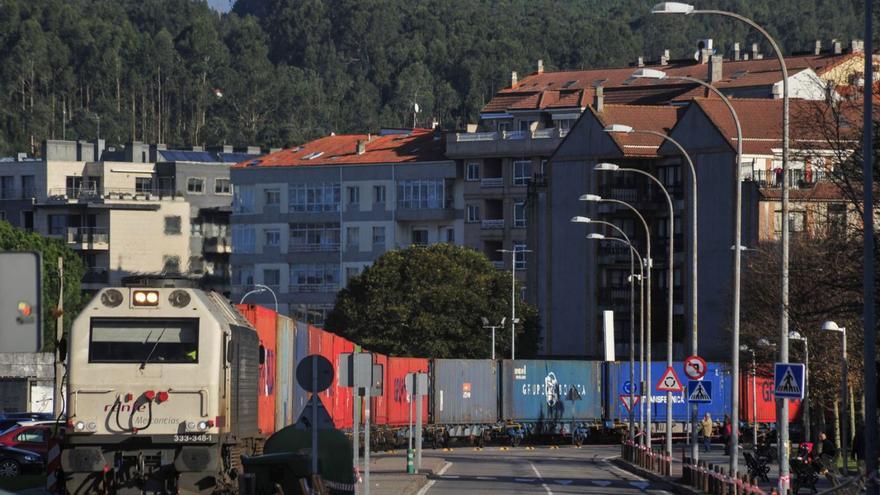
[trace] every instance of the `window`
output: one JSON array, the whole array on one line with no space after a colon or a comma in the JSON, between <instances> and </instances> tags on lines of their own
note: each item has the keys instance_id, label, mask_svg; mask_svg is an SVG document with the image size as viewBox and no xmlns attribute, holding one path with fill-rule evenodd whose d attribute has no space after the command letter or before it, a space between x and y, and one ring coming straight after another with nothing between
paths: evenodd
<instances>
[{"instance_id":1,"label":"window","mask_svg":"<svg viewBox=\"0 0 880 495\"><path fill-rule=\"evenodd\" d=\"M360 187L356 186L349 186L346 188L347 192L347 205L359 205L360 201Z\"/></svg>"},{"instance_id":2,"label":"window","mask_svg":"<svg viewBox=\"0 0 880 495\"><path fill-rule=\"evenodd\" d=\"M446 198L445 179L423 179L421 180L408 180L398 182L397 204L399 208L410 209L432 209L445 208L447 204L452 205L452 198Z\"/></svg>"},{"instance_id":3,"label":"window","mask_svg":"<svg viewBox=\"0 0 880 495\"><path fill-rule=\"evenodd\" d=\"M454 244L455 242L455 231L453 227L446 227L445 230L445 234L444 238L446 243Z\"/></svg>"},{"instance_id":4,"label":"window","mask_svg":"<svg viewBox=\"0 0 880 495\"><path fill-rule=\"evenodd\" d=\"M425 229L412 229L412 245L428 245L428 231Z\"/></svg>"},{"instance_id":5,"label":"window","mask_svg":"<svg viewBox=\"0 0 880 495\"><path fill-rule=\"evenodd\" d=\"M2 176L0 179L0 199L11 199L14 195L14 176Z\"/></svg>"},{"instance_id":6,"label":"window","mask_svg":"<svg viewBox=\"0 0 880 495\"><path fill-rule=\"evenodd\" d=\"M227 178L215 178L215 187L214 189L216 194L232 194L232 187L231 180Z\"/></svg>"},{"instance_id":7,"label":"window","mask_svg":"<svg viewBox=\"0 0 880 495\"><path fill-rule=\"evenodd\" d=\"M348 283L360 274L360 269L357 267L347 267L346 270L346 280Z\"/></svg>"},{"instance_id":8,"label":"window","mask_svg":"<svg viewBox=\"0 0 880 495\"><path fill-rule=\"evenodd\" d=\"M34 197L36 193L34 177L33 175L22 175L21 178L22 194L22 198L29 198Z\"/></svg>"},{"instance_id":9,"label":"window","mask_svg":"<svg viewBox=\"0 0 880 495\"><path fill-rule=\"evenodd\" d=\"M48 215L49 235L66 235L67 229L67 215Z\"/></svg>"},{"instance_id":10,"label":"window","mask_svg":"<svg viewBox=\"0 0 880 495\"><path fill-rule=\"evenodd\" d=\"M328 313L332 310L332 305L297 305L292 311L291 316L299 322L318 326L323 326Z\"/></svg>"},{"instance_id":11,"label":"window","mask_svg":"<svg viewBox=\"0 0 880 495\"><path fill-rule=\"evenodd\" d=\"M359 227L347 227L346 232L346 243L347 247L352 248L359 248Z\"/></svg>"},{"instance_id":12,"label":"window","mask_svg":"<svg viewBox=\"0 0 880 495\"><path fill-rule=\"evenodd\" d=\"M254 186L250 185L236 186L233 191L233 211L236 213L254 213Z\"/></svg>"},{"instance_id":13,"label":"window","mask_svg":"<svg viewBox=\"0 0 880 495\"><path fill-rule=\"evenodd\" d=\"M314 184L289 184L289 205L291 211L310 212L338 212L340 204L340 185L333 183L318 183Z\"/></svg>"},{"instance_id":14,"label":"window","mask_svg":"<svg viewBox=\"0 0 880 495\"><path fill-rule=\"evenodd\" d=\"M376 203L386 203L386 186L382 185L373 185L374 201Z\"/></svg>"},{"instance_id":15,"label":"window","mask_svg":"<svg viewBox=\"0 0 880 495\"><path fill-rule=\"evenodd\" d=\"M263 284L270 286L280 286L280 269L263 269Z\"/></svg>"},{"instance_id":16,"label":"window","mask_svg":"<svg viewBox=\"0 0 880 495\"><path fill-rule=\"evenodd\" d=\"M545 176L547 172L546 168L548 160L544 159L541 160L541 161L539 173L543 176Z\"/></svg>"},{"instance_id":17,"label":"window","mask_svg":"<svg viewBox=\"0 0 880 495\"><path fill-rule=\"evenodd\" d=\"M509 132L511 128L511 123L508 121L502 121L498 122L497 127L498 131L502 133L507 132Z\"/></svg>"},{"instance_id":18,"label":"window","mask_svg":"<svg viewBox=\"0 0 880 495\"><path fill-rule=\"evenodd\" d=\"M479 162L467 162L466 179L468 181L480 181L480 166Z\"/></svg>"},{"instance_id":19,"label":"window","mask_svg":"<svg viewBox=\"0 0 880 495\"><path fill-rule=\"evenodd\" d=\"M280 230L276 229L273 229L264 231L265 237L265 246L270 247L276 247L280 246L280 242L281 238Z\"/></svg>"},{"instance_id":20,"label":"window","mask_svg":"<svg viewBox=\"0 0 880 495\"><path fill-rule=\"evenodd\" d=\"M658 170L661 182L667 187L675 187L680 185L681 181L681 167L676 165L677 166L672 166L660 167Z\"/></svg>"},{"instance_id":21,"label":"window","mask_svg":"<svg viewBox=\"0 0 880 495\"><path fill-rule=\"evenodd\" d=\"M150 363L177 364L198 363L198 337L199 319L193 318L92 318L89 346L89 362L139 363L147 367Z\"/></svg>"},{"instance_id":22,"label":"window","mask_svg":"<svg viewBox=\"0 0 880 495\"><path fill-rule=\"evenodd\" d=\"M290 290L293 292L335 292L339 286L339 265L335 264L296 264L291 266L290 273Z\"/></svg>"},{"instance_id":23,"label":"window","mask_svg":"<svg viewBox=\"0 0 880 495\"><path fill-rule=\"evenodd\" d=\"M266 189L264 192L265 206L275 205L280 205L280 190L277 188L273 188L271 189Z\"/></svg>"},{"instance_id":24,"label":"window","mask_svg":"<svg viewBox=\"0 0 880 495\"><path fill-rule=\"evenodd\" d=\"M4 210L0 210L0 221L6 221L7 217L6 218L6 213Z\"/></svg>"},{"instance_id":25,"label":"window","mask_svg":"<svg viewBox=\"0 0 880 495\"><path fill-rule=\"evenodd\" d=\"M204 273L205 269L205 265L203 257L198 256L191 256L189 259L189 272L196 274L200 274Z\"/></svg>"},{"instance_id":26,"label":"window","mask_svg":"<svg viewBox=\"0 0 880 495\"><path fill-rule=\"evenodd\" d=\"M180 273L180 257L173 255L163 255L163 273L170 274L175 274Z\"/></svg>"},{"instance_id":27,"label":"window","mask_svg":"<svg viewBox=\"0 0 880 495\"><path fill-rule=\"evenodd\" d=\"M15 441L22 443L44 443L47 441L45 428L30 428L15 436Z\"/></svg>"},{"instance_id":28,"label":"window","mask_svg":"<svg viewBox=\"0 0 880 495\"><path fill-rule=\"evenodd\" d=\"M167 235L181 235L181 216L164 216L164 233Z\"/></svg>"},{"instance_id":29,"label":"window","mask_svg":"<svg viewBox=\"0 0 880 495\"><path fill-rule=\"evenodd\" d=\"M828 206L828 218L829 234L834 235L845 235L847 230L847 209L846 205L832 204Z\"/></svg>"},{"instance_id":30,"label":"window","mask_svg":"<svg viewBox=\"0 0 880 495\"><path fill-rule=\"evenodd\" d=\"M513 185L520 186L524 186L528 184L530 176L530 172L531 162L526 160L518 160L513 162Z\"/></svg>"},{"instance_id":31,"label":"window","mask_svg":"<svg viewBox=\"0 0 880 495\"><path fill-rule=\"evenodd\" d=\"M372 241L374 246L380 246L384 247L385 243L385 226L374 226L372 229Z\"/></svg>"},{"instance_id":32,"label":"window","mask_svg":"<svg viewBox=\"0 0 880 495\"><path fill-rule=\"evenodd\" d=\"M238 285L251 286L254 284L253 267L251 266L242 266L233 268L232 273L231 281L233 285Z\"/></svg>"},{"instance_id":33,"label":"window","mask_svg":"<svg viewBox=\"0 0 880 495\"><path fill-rule=\"evenodd\" d=\"M298 252L309 251L338 251L340 244L340 228L338 223L313 224L301 223L290 225L290 237L289 250Z\"/></svg>"},{"instance_id":34,"label":"window","mask_svg":"<svg viewBox=\"0 0 880 495\"><path fill-rule=\"evenodd\" d=\"M519 201L514 203L514 228L526 228L526 221L525 202Z\"/></svg>"},{"instance_id":35,"label":"window","mask_svg":"<svg viewBox=\"0 0 880 495\"><path fill-rule=\"evenodd\" d=\"M467 205L467 222L471 222L471 223L480 221L480 210L479 206L475 205Z\"/></svg>"},{"instance_id":36,"label":"window","mask_svg":"<svg viewBox=\"0 0 880 495\"><path fill-rule=\"evenodd\" d=\"M232 252L237 254L248 253L254 253L255 249L255 230L253 226L249 225L233 224L232 227Z\"/></svg>"},{"instance_id":37,"label":"window","mask_svg":"<svg viewBox=\"0 0 880 495\"><path fill-rule=\"evenodd\" d=\"M196 221L192 221L190 225L191 227L191 236L197 237L202 236L202 224Z\"/></svg>"},{"instance_id":38,"label":"window","mask_svg":"<svg viewBox=\"0 0 880 495\"><path fill-rule=\"evenodd\" d=\"M206 179L202 178L191 177L187 179L187 191L190 193L199 194L203 194L205 189L205 180Z\"/></svg>"},{"instance_id":39,"label":"window","mask_svg":"<svg viewBox=\"0 0 880 495\"><path fill-rule=\"evenodd\" d=\"M514 242L514 256L515 268L518 270L522 270L526 268L526 244L522 242Z\"/></svg>"},{"instance_id":40,"label":"window","mask_svg":"<svg viewBox=\"0 0 880 495\"><path fill-rule=\"evenodd\" d=\"M789 231L793 233L805 232L805 211L789 211ZM775 212L775 231L781 233L782 229L782 213L780 209Z\"/></svg>"},{"instance_id":41,"label":"window","mask_svg":"<svg viewBox=\"0 0 880 495\"><path fill-rule=\"evenodd\" d=\"M152 177L135 177L135 189L136 193L147 193L152 191L153 187L153 181Z\"/></svg>"}]
</instances>

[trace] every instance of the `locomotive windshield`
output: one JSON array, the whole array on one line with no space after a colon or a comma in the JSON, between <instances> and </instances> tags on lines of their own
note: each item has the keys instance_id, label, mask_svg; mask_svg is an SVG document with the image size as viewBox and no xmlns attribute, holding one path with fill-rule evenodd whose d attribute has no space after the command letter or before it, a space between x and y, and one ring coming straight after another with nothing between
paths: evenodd
<instances>
[{"instance_id":1,"label":"locomotive windshield","mask_svg":"<svg viewBox=\"0 0 880 495\"><path fill-rule=\"evenodd\" d=\"M144 366L150 363L198 363L198 318L92 318L89 348L89 361L111 363L138 363Z\"/></svg>"}]
</instances>

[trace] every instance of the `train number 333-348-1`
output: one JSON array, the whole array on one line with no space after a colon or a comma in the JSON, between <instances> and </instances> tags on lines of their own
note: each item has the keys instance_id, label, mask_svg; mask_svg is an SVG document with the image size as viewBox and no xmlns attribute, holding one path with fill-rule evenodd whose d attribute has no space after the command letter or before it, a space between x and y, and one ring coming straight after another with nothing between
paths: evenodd
<instances>
[{"instance_id":1,"label":"train number 333-348-1","mask_svg":"<svg viewBox=\"0 0 880 495\"><path fill-rule=\"evenodd\" d=\"M174 437L174 442L180 443L195 442L212 442L212 435L208 434L194 435L179 435L175 434Z\"/></svg>"}]
</instances>

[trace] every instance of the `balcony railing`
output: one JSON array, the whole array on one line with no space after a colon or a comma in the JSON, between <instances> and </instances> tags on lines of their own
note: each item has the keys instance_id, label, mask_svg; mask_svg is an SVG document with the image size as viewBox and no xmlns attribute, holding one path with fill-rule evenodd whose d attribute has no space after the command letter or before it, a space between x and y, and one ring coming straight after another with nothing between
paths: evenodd
<instances>
[{"instance_id":1,"label":"balcony railing","mask_svg":"<svg viewBox=\"0 0 880 495\"><path fill-rule=\"evenodd\" d=\"M18 200L34 198L36 191L34 187L22 188L9 187L5 188L0 188L0 200Z\"/></svg>"},{"instance_id":2,"label":"balcony railing","mask_svg":"<svg viewBox=\"0 0 880 495\"><path fill-rule=\"evenodd\" d=\"M323 244L290 244L288 248L288 252L338 252L340 249L340 243L325 243Z\"/></svg>"},{"instance_id":3,"label":"balcony railing","mask_svg":"<svg viewBox=\"0 0 880 495\"><path fill-rule=\"evenodd\" d=\"M529 131L520 130L518 131L504 131L502 134L502 138L509 140L515 140L526 139L529 135Z\"/></svg>"},{"instance_id":4,"label":"balcony railing","mask_svg":"<svg viewBox=\"0 0 880 495\"><path fill-rule=\"evenodd\" d=\"M289 291L293 293L314 292L337 292L339 289L339 285L335 283L326 283L322 284L297 284L289 286Z\"/></svg>"},{"instance_id":5,"label":"balcony railing","mask_svg":"<svg viewBox=\"0 0 880 495\"><path fill-rule=\"evenodd\" d=\"M491 230L504 229L504 218L500 219L486 219L481 221L481 229Z\"/></svg>"},{"instance_id":6,"label":"balcony railing","mask_svg":"<svg viewBox=\"0 0 880 495\"><path fill-rule=\"evenodd\" d=\"M109 269L102 267L88 267L85 272L83 277L82 282L88 284L104 284L109 283Z\"/></svg>"},{"instance_id":7,"label":"balcony railing","mask_svg":"<svg viewBox=\"0 0 880 495\"><path fill-rule=\"evenodd\" d=\"M503 187L504 183L503 182L503 177L485 177L480 180L481 187Z\"/></svg>"},{"instance_id":8,"label":"balcony railing","mask_svg":"<svg viewBox=\"0 0 880 495\"><path fill-rule=\"evenodd\" d=\"M207 253L232 253L232 245L230 237L219 237L215 236L206 238L203 243L203 251Z\"/></svg>"},{"instance_id":9,"label":"balcony railing","mask_svg":"<svg viewBox=\"0 0 880 495\"><path fill-rule=\"evenodd\" d=\"M638 200L638 190L634 188L612 188L608 197L614 199L630 202Z\"/></svg>"},{"instance_id":10,"label":"balcony railing","mask_svg":"<svg viewBox=\"0 0 880 495\"><path fill-rule=\"evenodd\" d=\"M505 264L503 260L492 260L491 262L494 267L495 268L501 270L505 269Z\"/></svg>"},{"instance_id":11,"label":"balcony railing","mask_svg":"<svg viewBox=\"0 0 880 495\"><path fill-rule=\"evenodd\" d=\"M464 132L454 134L454 142L472 142L483 141L506 140L541 139L563 138L569 131L553 127L539 129L533 131L529 130L503 131L499 132Z\"/></svg>"},{"instance_id":12,"label":"balcony railing","mask_svg":"<svg viewBox=\"0 0 880 495\"><path fill-rule=\"evenodd\" d=\"M828 174L824 169L818 169L807 171L803 169L791 169L789 172L789 186L799 188L811 187L818 181L825 179ZM744 174L743 180L747 181L751 180L757 182L760 187L773 188L778 188L782 186L782 174L764 170L754 170L750 175Z\"/></svg>"},{"instance_id":13,"label":"balcony railing","mask_svg":"<svg viewBox=\"0 0 880 495\"><path fill-rule=\"evenodd\" d=\"M109 232L107 228L84 227L69 227L67 230L67 243L70 244L84 245L107 244L109 243Z\"/></svg>"},{"instance_id":14,"label":"balcony railing","mask_svg":"<svg viewBox=\"0 0 880 495\"><path fill-rule=\"evenodd\" d=\"M459 133L455 135L457 141L461 142L484 141L490 141L498 139L498 132L477 132L475 133Z\"/></svg>"},{"instance_id":15,"label":"balcony railing","mask_svg":"<svg viewBox=\"0 0 880 495\"><path fill-rule=\"evenodd\" d=\"M71 200L86 201L96 201L109 199L126 200L152 200L172 198L182 196L182 194L170 189L115 188L91 187L93 188L49 188L49 201L67 201Z\"/></svg>"}]
</instances>

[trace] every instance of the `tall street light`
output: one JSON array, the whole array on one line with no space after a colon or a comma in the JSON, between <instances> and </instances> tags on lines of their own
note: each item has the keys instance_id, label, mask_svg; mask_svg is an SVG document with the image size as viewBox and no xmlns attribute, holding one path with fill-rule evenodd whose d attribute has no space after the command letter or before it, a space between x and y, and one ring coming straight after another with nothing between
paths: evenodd
<instances>
[{"instance_id":1,"label":"tall street light","mask_svg":"<svg viewBox=\"0 0 880 495\"><path fill-rule=\"evenodd\" d=\"M802 404L804 408L803 417L805 441L811 441L811 424L810 420L809 383L809 354L808 341L807 337L802 335L796 331L791 331L789 334L789 340L803 341L804 346L805 358L804 387L804 399Z\"/></svg>"},{"instance_id":2,"label":"tall street light","mask_svg":"<svg viewBox=\"0 0 880 495\"><path fill-rule=\"evenodd\" d=\"M742 140L742 128L737 113L728 98L714 86L701 80L687 76L669 76L663 71L652 69L638 69L632 76L637 78L682 80L692 82L706 88L718 96L726 106L731 114L735 124L737 135L736 157L734 169L734 193L735 197L734 214L734 277L732 317L733 323L731 349L731 361L733 376L731 391L732 401L731 422L732 426L731 445L731 452L738 452L739 416L739 348L740 326L741 277L742 229L742 197L741 174ZM729 463L730 472L736 474L738 469L738 455L731 455ZM785 434L787 440L787 425L785 425ZM787 460L785 470L788 469Z\"/></svg>"},{"instance_id":3,"label":"tall street light","mask_svg":"<svg viewBox=\"0 0 880 495\"><path fill-rule=\"evenodd\" d=\"M752 391L752 412L753 416L752 420L753 440L753 450L757 451L757 428L758 424L757 413L756 373L756 367L755 350L744 344L740 346L740 350L744 352L750 352L752 357L752 369L751 367L752 375L751 385Z\"/></svg>"},{"instance_id":4,"label":"tall street light","mask_svg":"<svg viewBox=\"0 0 880 495\"><path fill-rule=\"evenodd\" d=\"M780 362L788 362L788 317L789 295L789 186L789 92L788 73L782 51L772 36L753 20L738 14L725 11L696 9L691 5L678 2L664 2L656 5L651 9L653 14L700 14L719 15L736 19L752 27L762 34L772 47L781 68L783 92L782 139L783 151L782 162L783 174L782 197L782 228L780 328ZM779 491L783 492L787 490L790 479L788 457L788 424L783 422L780 434L783 455L780 459ZM738 455L733 455L731 459L731 473L736 476ZM788 414L788 401L781 399L781 413L785 418ZM737 446L737 422L733 422L733 447ZM733 414L735 418L738 414L734 403ZM734 380L734 394L738 386ZM740 164L738 159L737 166L738 176ZM733 348L735 353L738 344L734 344ZM735 366L733 372L739 372ZM866 56L866 61L871 57Z\"/></svg>"},{"instance_id":5,"label":"tall street light","mask_svg":"<svg viewBox=\"0 0 880 495\"><path fill-rule=\"evenodd\" d=\"M503 317L498 325L491 325L488 319L484 317L482 317L483 328L491 329L492 331L491 335L492 343L491 359L494 361L495 359L495 333L496 329L504 327L506 321L506 317Z\"/></svg>"},{"instance_id":6,"label":"tall street light","mask_svg":"<svg viewBox=\"0 0 880 495\"><path fill-rule=\"evenodd\" d=\"M574 223L588 223L603 225L610 227L618 232L622 237L630 252L630 344L629 349L630 367L629 371L630 385L629 428L629 436L631 441L634 440L634 410L635 405L634 398L634 390L635 376L634 372L635 362L634 352L635 342L635 294L634 277L636 274L634 268L635 257L639 259L640 275L642 272L642 259L638 252L632 244L629 238L623 230L613 223L597 220L593 220L587 217L581 216L575 216L570 220ZM586 238L591 239L606 239L600 234L591 234ZM607 240L612 240L616 238L610 238Z\"/></svg>"},{"instance_id":7,"label":"tall street light","mask_svg":"<svg viewBox=\"0 0 880 495\"><path fill-rule=\"evenodd\" d=\"M500 249L496 252L511 254L511 274L512 278L511 293L511 360L515 360L515 326L520 321L515 315L515 303L516 297L515 284L516 258L518 253L522 253L523 258L525 257L525 253L531 252L531 250L522 249L520 250L514 249L510 250L504 249Z\"/></svg>"},{"instance_id":8,"label":"tall street light","mask_svg":"<svg viewBox=\"0 0 880 495\"><path fill-rule=\"evenodd\" d=\"M646 309L645 324L646 335L643 347L644 358L642 362L640 390L644 393L647 404L643 404L646 413L642 415L645 424L644 433L644 444L647 448L651 447L652 438L651 433L651 409L650 405L652 393L651 374L651 354L652 350L651 317L651 272L652 266L650 232L647 222L644 217L633 205L619 199L606 198L593 194L585 194L580 196L579 200L589 202L602 202L621 205L627 208L635 214L641 222L645 231L646 245L646 257L643 262L645 269L642 285L645 290L645 305Z\"/></svg>"},{"instance_id":9,"label":"tall street light","mask_svg":"<svg viewBox=\"0 0 880 495\"><path fill-rule=\"evenodd\" d=\"M669 237L669 246L667 286L668 293L667 316L667 366L671 367L673 363L673 320L674 302L673 297L674 275L674 206L670 195L662 183L654 176L642 170L631 168L622 168L615 164L609 163L600 163L593 168L597 171L618 172L628 172L640 174L648 178L656 184L665 195L669 209L669 224L667 233ZM672 392L668 391L666 395L666 450L667 456L671 457L672 453Z\"/></svg>"},{"instance_id":10,"label":"tall street light","mask_svg":"<svg viewBox=\"0 0 880 495\"><path fill-rule=\"evenodd\" d=\"M848 474L847 438L848 439L847 423L848 409L847 379L848 365L847 361L846 328L838 326L836 322L832 321L825 321L820 328L824 331L840 332L842 337L842 361L841 392L842 402L841 429L842 433L841 438L844 472Z\"/></svg>"},{"instance_id":11,"label":"tall street light","mask_svg":"<svg viewBox=\"0 0 880 495\"><path fill-rule=\"evenodd\" d=\"M240 300L239 304L243 304L246 297L250 296L249 295L262 293L267 291L271 293L273 297L275 306L275 312L278 313L278 302L277 297L274 291L269 287L265 285L261 284L254 284L253 286L257 288L244 294Z\"/></svg>"},{"instance_id":12,"label":"tall street light","mask_svg":"<svg viewBox=\"0 0 880 495\"><path fill-rule=\"evenodd\" d=\"M635 129L631 126L620 124L612 124L605 127L604 131L610 133L627 133L649 135L653 135L671 143L678 149L688 164L691 175L691 212L692 216L691 235L691 289L692 293L691 302L692 309L691 324L691 354L698 355L698 266L697 259L698 237L698 212L697 189L697 178L694 164L690 156L681 144L670 136L664 133L656 131ZM691 456L694 461L699 460L698 435L698 404L694 402L691 406Z\"/></svg>"}]
</instances>

